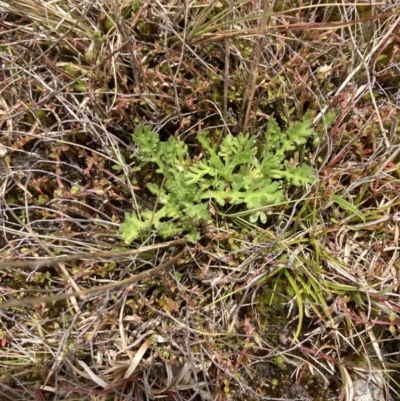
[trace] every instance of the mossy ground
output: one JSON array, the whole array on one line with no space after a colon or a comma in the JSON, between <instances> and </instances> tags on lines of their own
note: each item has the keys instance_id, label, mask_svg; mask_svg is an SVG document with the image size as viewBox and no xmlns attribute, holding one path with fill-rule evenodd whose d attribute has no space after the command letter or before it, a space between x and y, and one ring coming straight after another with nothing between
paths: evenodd
<instances>
[{"instance_id":1,"label":"mossy ground","mask_svg":"<svg viewBox=\"0 0 400 401\"><path fill-rule=\"evenodd\" d=\"M352 4L308 1L299 6L298 2L178 1L137 2L133 1L10 1L0 3L0 220L1 226L0 398L6 400L235 400L302 399L351 401L352 383L361 376L382 386L387 401L400 399L400 316L398 276L400 133L399 125L399 7L395 4ZM168 241L151 232L127 247L118 231L127 213L157 207L158 199L146 189L153 170L134 172L136 148L130 137L138 125L149 126L165 141L172 136L188 144L188 158L203 159L204 151L195 138L203 130L217 145L228 134L249 133L263 147L263 134L272 116L284 132L305 116L308 112L320 139L286 155L288 163L314 167L316 182L298 188L284 187L286 202L266 208L266 223L252 223L243 209L224 208L208 199L211 219L200 226L201 238L192 244L179 235ZM151 278L141 274L160 265L165 267Z\"/></svg>"}]
</instances>

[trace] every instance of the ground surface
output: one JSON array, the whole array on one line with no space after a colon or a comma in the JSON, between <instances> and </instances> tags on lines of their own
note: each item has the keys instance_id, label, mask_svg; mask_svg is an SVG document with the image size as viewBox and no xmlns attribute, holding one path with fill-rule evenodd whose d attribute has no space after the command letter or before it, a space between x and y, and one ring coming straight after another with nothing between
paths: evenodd
<instances>
[{"instance_id":1,"label":"ground surface","mask_svg":"<svg viewBox=\"0 0 400 401\"><path fill-rule=\"evenodd\" d=\"M204 1L78 1L0 1L0 259L0 399L5 400L210 400L353 400L356 380L366 380L372 392L385 400L400 400L399 207L400 130L399 125L400 6L381 3L274 2Z\"/></svg>"}]
</instances>

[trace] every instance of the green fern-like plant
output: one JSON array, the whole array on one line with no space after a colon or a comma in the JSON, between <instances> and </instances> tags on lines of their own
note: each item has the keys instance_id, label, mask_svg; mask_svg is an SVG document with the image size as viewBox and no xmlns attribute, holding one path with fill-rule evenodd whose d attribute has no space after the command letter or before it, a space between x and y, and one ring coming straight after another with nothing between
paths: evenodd
<instances>
[{"instance_id":1,"label":"green fern-like plant","mask_svg":"<svg viewBox=\"0 0 400 401\"><path fill-rule=\"evenodd\" d=\"M311 121L306 119L296 123L283 134L276 121L270 118L265 135L265 142L261 147L253 137L242 133L236 136L228 134L219 145L212 142L205 132L200 132L197 137L204 150L204 156L199 160L188 159L188 148L184 142L171 137L165 142L161 141L158 134L148 127L138 126L131 137L138 150L133 156L136 162L133 172L140 171L150 166L154 166L156 175L161 178L147 183L147 189L158 198L159 208L155 211L147 210L126 215L126 221L119 227L123 238L128 245L141 235L155 229L164 239L184 232L190 241L196 241L200 236L198 228L200 223L209 221L211 217L208 206L208 201L213 200L221 206L243 205L247 210L254 211L250 216L250 221L266 222L266 216L262 209L284 201L285 197L282 187L291 185L296 186L312 183L315 178L315 172L307 165L291 165L287 157L316 133L310 127Z\"/></svg>"}]
</instances>

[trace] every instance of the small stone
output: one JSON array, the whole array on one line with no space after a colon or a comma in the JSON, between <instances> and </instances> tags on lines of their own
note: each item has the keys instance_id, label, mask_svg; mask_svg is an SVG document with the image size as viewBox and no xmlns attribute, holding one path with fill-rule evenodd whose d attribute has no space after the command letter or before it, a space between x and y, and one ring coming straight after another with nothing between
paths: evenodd
<instances>
[{"instance_id":1,"label":"small stone","mask_svg":"<svg viewBox=\"0 0 400 401\"><path fill-rule=\"evenodd\" d=\"M384 399L382 390L375 386L372 382L368 382L363 379L357 379L353 384L354 392L354 396L353 401L380 401Z\"/></svg>"}]
</instances>

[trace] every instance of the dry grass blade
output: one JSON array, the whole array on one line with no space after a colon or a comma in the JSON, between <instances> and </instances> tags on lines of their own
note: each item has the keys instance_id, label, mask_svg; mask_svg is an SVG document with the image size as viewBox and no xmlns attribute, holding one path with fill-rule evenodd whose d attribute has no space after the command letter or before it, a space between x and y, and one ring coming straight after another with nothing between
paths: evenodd
<instances>
[{"instance_id":1,"label":"dry grass blade","mask_svg":"<svg viewBox=\"0 0 400 401\"><path fill-rule=\"evenodd\" d=\"M78 363L84 370L89 378L97 385L104 388L108 388L109 386L108 384L97 375L82 361L78 361ZM83 376L83 373L76 370L74 370L78 373Z\"/></svg>"},{"instance_id":2,"label":"dry grass blade","mask_svg":"<svg viewBox=\"0 0 400 401\"><path fill-rule=\"evenodd\" d=\"M124 379L128 379L135 371L143 357L146 352L153 341L152 339L147 339L141 346L137 352L124 376Z\"/></svg>"},{"instance_id":3,"label":"dry grass blade","mask_svg":"<svg viewBox=\"0 0 400 401\"><path fill-rule=\"evenodd\" d=\"M63 300L78 296L84 299L89 296L102 293L140 281L146 278L151 278L173 264L175 262L181 259L185 253L185 249L166 262L160 265L146 271L144 271L128 278L117 282L74 292L58 295L51 295L40 297L35 297L5 302L0 304L0 309L7 309L23 305L31 305L39 303L46 303Z\"/></svg>"}]
</instances>

